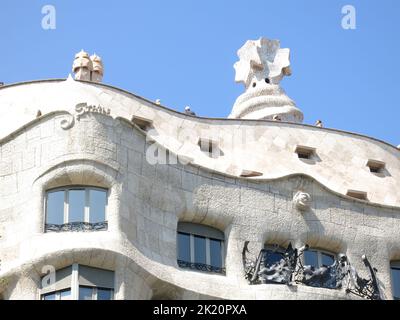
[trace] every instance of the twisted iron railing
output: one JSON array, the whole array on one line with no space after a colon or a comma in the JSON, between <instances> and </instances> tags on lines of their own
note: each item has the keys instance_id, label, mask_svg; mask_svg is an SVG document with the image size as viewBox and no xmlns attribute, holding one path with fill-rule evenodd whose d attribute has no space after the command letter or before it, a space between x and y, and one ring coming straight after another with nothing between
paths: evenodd
<instances>
[{"instance_id":1,"label":"twisted iron railing","mask_svg":"<svg viewBox=\"0 0 400 320\"><path fill-rule=\"evenodd\" d=\"M354 267L349 263L348 257L341 253L331 266L324 265L317 268L307 265L303 265L301 257L308 248L308 244L298 249L294 248L289 244L281 260L270 265L265 265L269 254L274 253L274 251L262 249L257 258L252 260L247 258L249 241L246 241L243 248L242 255L245 277L251 285L259 284L272 283L291 285L294 284L301 284L314 287L318 287L332 289L338 289L345 288L345 293L351 293L360 297L373 300L380 300L381 297L377 280L376 275L377 270L371 266L366 256L361 257L370 274L368 279L361 278Z\"/></svg>"},{"instance_id":2,"label":"twisted iron railing","mask_svg":"<svg viewBox=\"0 0 400 320\"><path fill-rule=\"evenodd\" d=\"M178 266L181 268L187 268L201 271L205 272L209 272L216 273L225 274L225 268L213 266L211 265L199 263L195 263L181 260L177 260Z\"/></svg>"},{"instance_id":3,"label":"twisted iron railing","mask_svg":"<svg viewBox=\"0 0 400 320\"><path fill-rule=\"evenodd\" d=\"M76 231L80 232L91 231L104 231L108 229L108 223L109 222L106 221L102 222L93 223L85 222L74 222L63 224L46 224L45 227L45 231L48 232L68 232L68 231L72 232Z\"/></svg>"}]
</instances>

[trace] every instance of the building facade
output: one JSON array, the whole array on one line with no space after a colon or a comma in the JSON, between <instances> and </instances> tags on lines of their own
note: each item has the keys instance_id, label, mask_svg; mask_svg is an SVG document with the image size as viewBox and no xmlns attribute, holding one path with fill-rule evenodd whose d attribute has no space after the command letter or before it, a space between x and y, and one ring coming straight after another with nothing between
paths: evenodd
<instances>
[{"instance_id":1,"label":"building facade","mask_svg":"<svg viewBox=\"0 0 400 320\"><path fill-rule=\"evenodd\" d=\"M27 82L0 86L0 299L392 299L400 297L400 150L383 141L353 133L302 124L303 115L279 85L281 78L290 74L289 50L279 48L279 42L262 38L256 41L248 41L238 52L240 60L235 66L236 80L245 84L245 93L238 98L228 119L213 119L177 112L120 89L101 83L103 72L101 58L80 52L72 66L76 78Z\"/></svg>"}]
</instances>

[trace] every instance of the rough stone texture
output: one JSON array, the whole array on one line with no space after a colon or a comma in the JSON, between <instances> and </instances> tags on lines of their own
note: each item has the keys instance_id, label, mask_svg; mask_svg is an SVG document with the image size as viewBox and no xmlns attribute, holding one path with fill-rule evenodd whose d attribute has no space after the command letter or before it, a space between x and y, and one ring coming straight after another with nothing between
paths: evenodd
<instances>
[{"instance_id":1,"label":"rough stone texture","mask_svg":"<svg viewBox=\"0 0 400 320\"><path fill-rule=\"evenodd\" d=\"M78 82L70 78L66 81L37 82L0 87L0 136L2 140L0 164L0 176L10 181L4 193L11 192L11 187L16 187L15 176L10 173L21 168L25 170L35 163L42 163L60 148L60 144L42 146L48 149L42 156L40 149L34 147L33 142L44 136L57 134L60 138L59 123L49 123L43 128L33 128L25 132L23 126L35 120L37 108L42 111L43 116L52 112L63 110L73 115L77 113L75 109L77 104L85 103L89 106L102 106L103 109L84 113L79 116L88 119L95 113L103 113L105 108L113 118L131 119L132 114L152 121L152 126L147 133L147 140L154 140L173 154L179 155L179 162L184 159L194 165L208 169L220 174L238 177L245 170L259 172L263 175L247 180L260 180L280 178L294 174L303 174L308 175L335 192L345 195L349 189L367 192L368 200L374 203L396 207L400 207L400 179L399 150L393 146L371 138L345 132L311 126L273 121L258 121L198 118L178 113L116 89L100 84ZM141 156L132 152L144 153L144 141L116 129L99 130L89 127L92 131L90 137L81 144L78 139L68 141L70 150L84 150L91 154L108 154L112 161L126 160ZM224 154L213 159L201 151L198 142L200 137L210 138L218 142L218 147ZM18 129L23 130L27 140L32 141L24 151L17 146L12 149L6 142L12 139ZM116 154L115 149L110 142L113 139L124 141L132 139L137 139L132 151L121 150ZM315 148L315 156L312 160L299 159L295 151L297 145ZM386 164L384 171L380 174L371 173L366 164L369 159L380 160ZM66 112L62 120L66 128L71 127L77 120ZM111 117L105 117L102 121L109 125L112 121ZM130 170L138 164L129 161ZM12 161L7 158L9 153L13 154ZM97 146L98 139L103 140L102 144ZM151 174L155 170L144 168Z\"/></svg>"},{"instance_id":2,"label":"rough stone texture","mask_svg":"<svg viewBox=\"0 0 400 320\"><path fill-rule=\"evenodd\" d=\"M0 140L0 294L5 299L34 299L40 297L39 285L42 265L50 264L58 268L79 263L115 271L115 293L117 299L143 299L158 298L195 299L212 298L237 299L353 299L343 291L296 286L268 285L251 286L244 280L241 252L245 241L251 241L251 251L255 254L265 243L285 245L290 241L297 246L305 244L337 253L344 252L363 277L367 275L360 257L365 254L379 271L378 276L382 291L386 298L391 298L390 261L400 259L400 231L399 158L400 151L384 143L358 135L287 123L218 120L196 118L176 113L109 87L70 80L62 82L43 82L0 88L1 133L4 139ZM108 188L110 192L107 211L108 231L80 233L44 233L44 197L46 189L70 184L86 184ZM190 271L178 268L176 260L176 231L178 221L189 221L214 226L226 233L226 276ZM200 135L213 130L221 137L245 131L251 132L249 142L229 147L228 141L218 140L224 156L214 159L204 155L197 144ZM168 150L167 155L185 154L193 159L189 164L149 164L145 156L154 144L153 140ZM300 160L293 151L296 145L309 145L316 148L320 161L311 165ZM110 108L111 115L96 111L71 119L75 105L83 102ZM383 160L390 175L379 177L372 174L364 166L368 158ZM293 202L293 196L300 190L311 196L310 208L300 215ZM378 204L352 199L341 194L350 187L367 191L370 199ZM249 168L265 173L261 178L239 178L233 168L242 168L238 158ZM128 120L133 114L153 120L153 130L146 133ZM173 136L169 133L173 126L189 134ZM44 116L35 119L32 113L40 104ZM67 118L71 125L64 129L60 124ZM13 118L6 113L13 109Z\"/></svg>"}]
</instances>

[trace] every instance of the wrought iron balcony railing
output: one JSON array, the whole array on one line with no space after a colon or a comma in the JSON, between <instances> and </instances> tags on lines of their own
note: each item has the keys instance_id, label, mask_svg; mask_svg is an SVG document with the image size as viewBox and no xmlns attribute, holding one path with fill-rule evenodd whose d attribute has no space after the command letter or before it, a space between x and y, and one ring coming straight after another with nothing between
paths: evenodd
<instances>
[{"instance_id":1,"label":"wrought iron balcony railing","mask_svg":"<svg viewBox=\"0 0 400 320\"><path fill-rule=\"evenodd\" d=\"M225 268L219 267L214 266L200 263L197 263L189 262L181 260L177 260L178 266L181 268L187 268L201 271L206 272L225 274Z\"/></svg>"},{"instance_id":2,"label":"wrought iron balcony railing","mask_svg":"<svg viewBox=\"0 0 400 320\"><path fill-rule=\"evenodd\" d=\"M80 232L91 231L106 231L108 228L108 224L107 220L102 222L91 223L85 222L74 222L63 224L46 224L45 227L45 231L48 232L65 232L72 231L72 232L76 231Z\"/></svg>"}]
</instances>

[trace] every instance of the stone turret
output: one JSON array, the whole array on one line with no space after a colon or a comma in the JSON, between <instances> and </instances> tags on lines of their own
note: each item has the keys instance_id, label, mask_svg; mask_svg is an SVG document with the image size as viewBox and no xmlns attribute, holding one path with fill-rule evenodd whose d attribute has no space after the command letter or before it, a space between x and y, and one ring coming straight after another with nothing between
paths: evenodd
<instances>
[{"instance_id":1,"label":"stone turret","mask_svg":"<svg viewBox=\"0 0 400 320\"><path fill-rule=\"evenodd\" d=\"M103 65L102 60L98 55L94 54L90 57L90 58L92 62L93 68L91 76L91 80L95 82L102 82L103 76L103 72L104 68Z\"/></svg>"},{"instance_id":2,"label":"stone turret","mask_svg":"<svg viewBox=\"0 0 400 320\"><path fill-rule=\"evenodd\" d=\"M297 108L295 104L285 93L279 84L283 77L291 75L289 56L289 48L281 49L279 40L270 40L262 37L258 40L248 40L243 47L238 50L239 61L235 63L234 67L236 71L235 81L244 83L246 91L237 98L229 118L242 119L264 119L273 120L279 119L283 121L296 122L303 122L303 113Z\"/></svg>"},{"instance_id":3,"label":"stone turret","mask_svg":"<svg viewBox=\"0 0 400 320\"><path fill-rule=\"evenodd\" d=\"M88 53L82 50L80 52L75 55L75 58L73 64L72 70L75 75L75 79L78 80L83 80L90 81L91 79L91 74L93 67L92 62L90 58Z\"/></svg>"}]
</instances>

